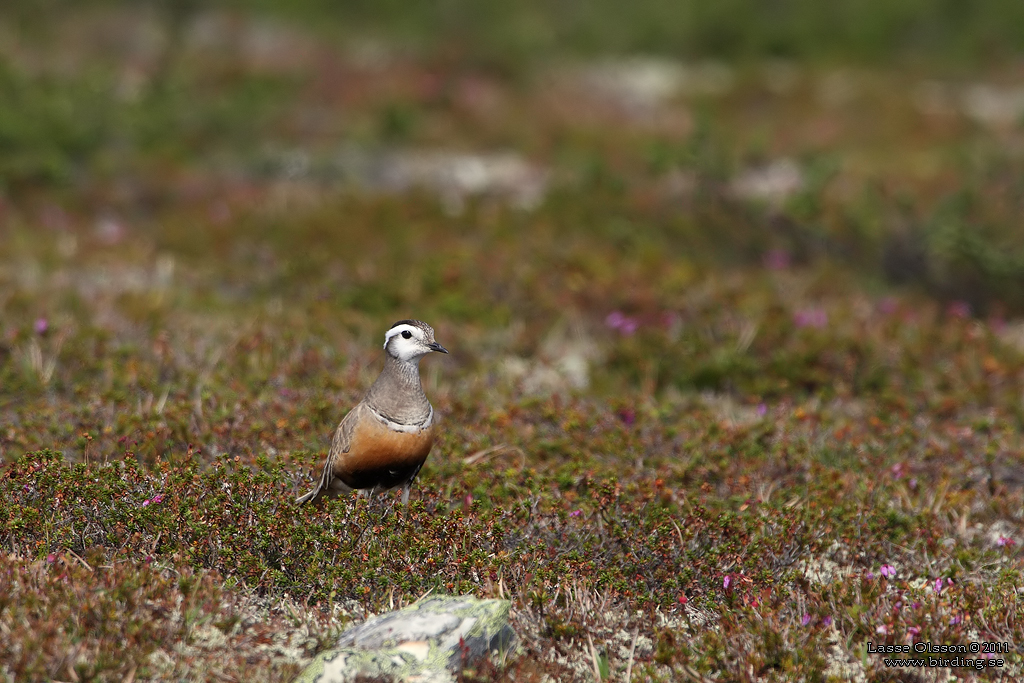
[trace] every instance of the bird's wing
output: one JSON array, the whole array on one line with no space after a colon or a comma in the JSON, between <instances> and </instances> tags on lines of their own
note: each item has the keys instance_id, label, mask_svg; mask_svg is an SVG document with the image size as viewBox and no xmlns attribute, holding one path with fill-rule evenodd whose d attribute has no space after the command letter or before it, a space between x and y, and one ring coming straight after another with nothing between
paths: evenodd
<instances>
[{"instance_id":1,"label":"bird's wing","mask_svg":"<svg viewBox=\"0 0 1024 683\"><path fill-rule=\"evenodd\" d=\"M325 496L332 496L347 492L351 490L340 481L334 482L334 463L341 454L348 452L351 446L352 437L359 420L364 418L364 414L367 409L364 403L360 402L357 406L347 413L341 421L335 432L330 450L326 459L320 480L316 488L297 499L297 503L315 502Z\"/></svg>"}]
</instances>

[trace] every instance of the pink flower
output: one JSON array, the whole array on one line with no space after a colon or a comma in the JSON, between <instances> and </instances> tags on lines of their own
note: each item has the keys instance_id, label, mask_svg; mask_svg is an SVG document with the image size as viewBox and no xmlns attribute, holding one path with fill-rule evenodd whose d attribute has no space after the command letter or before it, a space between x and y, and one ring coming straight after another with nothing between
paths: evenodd
<instances>
[{"instance_id":1,"label":"pink flower","mask_svg":"<svg viewBox=\"0 0 1024 683\"><path fill-rule=\"evenodd\" d=\"M966 302L958 300L950 303L947 309L947 314L954 318L965 319L971 316L971 306Z\"/></svg>"},{"instance_id":2,"label":"pink flower","mask_svg":"<svg viewBox=\"0 0 1024 683\"><path fill-rule=\"evenodd\" d=\"M606 316L605 323L606 326L617 331L624 336L630 336L636 332L639 327L639 322L633 317L627 316L620 311L614 311Z\"/></svg>"},{"instance_id":3,"label":"pink flower","mask_svg":"<svg viewBox=\"0 0 1024 683\"><path fill-rule=\"evenodd\" d=\"M772 249L765 254L763 260L764 266L771 270L784 270L789 268L791 264L791 258L789 252L783 249Z\"/></svg>"},{"instance_id":4,"label":"pink flower","mask_svg":"<svg viewBox=\"0 0 1024 683\"><path fill-rule=\"evenodd\" d=\"M164 498L163 494L156 494L151 500L152 504L157 504L162 502Z\"/></svg>"},{"instance_id":5,"label":"pink flower","mask_svg":"<svg viewBox=\"0 0 1024 683\"><path fill-rule=\"evenodd\" d=\"M942 591L943 586L943 582L941 578L936 578L933 584L933 588L934 592L939 593Z\"/></svg>"},{"instance_id":6,"label":"pink flower","mask_svg":"<svg viewBox=\"0 0 1024 683\"><path fill-rule=\"evenodd\" d=\"M662 322L665 327L670 330L677 327L682 324L681 316L675 312L670 311L664 313L662 316Z\"/></svg>"},{"instance_id":7,"label":"pink flower","mask_svg":"<svg viewBox=\"0 0 1024 683\"><path fill-rule=\"evenodd\" d=\"M893 297L883 297L878 303L878 310L885 315L890 315L896 311L898 307L898 300Z\"/></svg>"},{"instance_id":8,"label":"pink flower","mask_svg":"<svg viewBox=\"0 0 1024 683\"><path fill-rule=\"evenodd\" d=\"M920 628L916 626L910 626L907 630L908 635L912 638L916 638L920 633Z\"/></svg>"},{"instance_id":9,"label":"pink flower","mask_svg":"<svg viewBox=\"0 0 1024 683\"><path fill-rule=\"evenodd\" d=\"M828 322L828 316L826 311L821 308L814 307L814 308L803 309L794 313L793 319L794 323L797 328L823 328L827 326Z\"/></svg>"},{"instance_id":10,"label":"pink flower","mask_svg":"<svg viewBox=\"0 0 1024 683\"><path fill-rule=\"evenodd\" d=\"M570 517L576 518L581 516L582 512L582 511L578 509L576 510L575 510L570 513Z\"/></svg>"},{"instance_id":11,"label":"pink flower","mask_svg":"<svg viewBox=\"0 0 1024 683\"><path fill-rule=\"evenodd\" d=\"M821 621L821 625L826 628L832 625L832 618L829 614L829 616L825 616Z\"/></svg>"},{"instance_id":12,"label":"pink flower","mask_svg":"<svg viewBox=\"0 0 1024 683\"><path fill-rule=\"evenodd\" d=\"M1002 547L1012 546L1017 543L1011 538L1004 536L1000 535L997 540L997 546Z\"/></svg>"},{"instance_id":13,"label":"pink flower","mask_svg":"<svg viewBox=\"0 0 1024 683\"><path fill-rule=\"evenodd\" d=\"M884 564L880 569L880 573L883 577L890 578L894 577L896 574L896 570L892 565L888 564Z\"/></svg>"},{"instance_id":14,"label":"pink flower","mask_svg":"<svg viewBox=\"0 0 1024 683\"><path fill-rule=\"evenodd\" d=\"M888 627L884 624L882 624L877 627L875 631L877 635L884 635L888 634Z\"/></svg>"},{"instance_id":15,"label":"pink flower","mask_svg":"<svg viewBox=\"0 0 1024 683\"><path fill-rule=\"evenodd\" d=\"M46 318L41 317L35 320L34 326L34 330L37 335L45 335L49 328L48 321Z\"/></svg>"},{"instance_id":16,"label":"pink flower","mask_svg":"<svg viewBox=\"0 0 1024 683\"><path fill-rule=\"evenodd\" d=\"M48 554L46 559L47 563L53 564L56 560L57 558L55 554L51 553L52 554Z\"/></svg>"},{"instance_id":17,"label":"pink flower","mask_svg":"<svg viewBox=\"0 0 1024 683\"><path fill-rule=\"evenodd\" d=\"M811 615L809 614L804 614L801 620L801 625L805 627L809 625L811 621Z\"/></svg>"},{"instance_id":18,"label":"pink flower","mask_svg":"<svg viewBox=\"0 0 1024 683\"><path fill-rule=\"evenodd\" d=\"M891 473L894 479L900 479L906 474L907 470L907 465L902 462L897 463L890 468Z\"/></svg>"},{"instance_id":19,"label":"pink flower","mask_svg":"<svg viewBox=\"0 0 1024 683\"><path fill-rule=\"evenodd\" d=\"M727 590L729 587L731 583L731 579L729 575L725 575L723 582L723 588Z\"/></svg>"},{"instance_id":20,"label":"pink flower","mask_svg":"<svg viewBox=\"0 0 1024 683\"><path fill-rule=\"evenodd\" d=\"M767 412L767 407L765 403L760 403L757 408L757 415L760 417L764 417Z\"/></svg>"}]
</instances>

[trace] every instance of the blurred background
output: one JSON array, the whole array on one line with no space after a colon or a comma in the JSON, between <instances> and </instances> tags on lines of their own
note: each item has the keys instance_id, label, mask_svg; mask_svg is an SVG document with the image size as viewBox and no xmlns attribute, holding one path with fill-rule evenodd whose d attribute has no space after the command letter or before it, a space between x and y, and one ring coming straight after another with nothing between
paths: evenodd
<instances>
[{"instance_id":1,"label":"blurred background","mask_svg":"<svg viewBox=\"0 0 1024 683\"><path fill-rule=\"evenodd\" d=\"M1021 241L1024 6L1015 0L666 1L594 1L290 2L7 1L0 13L0 375L11 410L27 395L79 416L41 426L6 438L17 448L61 442L84 453L88 429L130 434L136 423L81 405L79 391L99 385L112 402L135 402L143 423L160 414L153 453L203 433L215 449L259 450L259 440L210 434L203 401L216 402L224 420L271 385L306 392L290 411L320 399L322 414L287 445L318 446L341 387L354 387L375 357L379 335L394 318L417 317L433 322L443 343L458 350L447 369L468 387L501 381L527 395L561 390L726 391L753 402L798 391L836 393L876 390L895 366L857 331L866 314L988 319L1014 345L1022 337L1011 321L1024 307L1024 248ZM858 360L831 358L838 337Z\"/></svg>"}]
</instances>

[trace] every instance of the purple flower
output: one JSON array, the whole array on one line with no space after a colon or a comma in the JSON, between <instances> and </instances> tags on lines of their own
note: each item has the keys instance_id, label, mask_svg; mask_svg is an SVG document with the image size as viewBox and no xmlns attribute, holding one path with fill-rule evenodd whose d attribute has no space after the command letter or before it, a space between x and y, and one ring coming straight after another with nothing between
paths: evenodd
<instances>
[{"instance_id":1,"label":"purple flower","mask_svg":"<svg viewBox=\"0 0 1024 683\"><path fill-rule=\"evenodd\" d=\"M621 420L628 426L632 426L635 421L636 415L634 410L630 408L625 408L618 411L618 415Z\"/></svg>"},{"instance_id":2,"label":"purple flower","mask_svg":"<svg viewBox=\"0 0 1024 683\"><path fill-rule=\"evenodd\" d=\"M576 518L581 516L582 512L582 511L578 509L576 510L575 510L570 513L570 517Z\"/></svg>"},{"instance_id":3,"label":"purple flower","mask_svg":"<svg viewBox=\"0 0 1024 683\"><path fill-rule=\"evenodd\" d=\"M804 309L795 312L793 317L794 323L797 328L823 328L827 326L828 322L828 316L826 310L816 307Z\"/></svg>"},{"instance_id":4,"label":"purple flower","mask_svg":"<svg viewBox=\"0 0 1024 683\"><path fill-rule=\"evenodd\" d=\"M47 555L46 561L51 564L55 563L55 562L57 558L55 554L52 553Z\"/></svg>"},{"instance_id":5,"label":"purple flower","mask_svg":"<svg viewBox=\"0 0 1024 683\"><path fill-rule=\"evenodd\" d=\"M34 330L37 335L42 335L46 334L49 328L48 319L41 317L37 318L34 324Z\"/></svg>"},{"instance_id":6,"label":"purple flower","mask_svg":"<svg viewBox=\"0 0 1024 683\"><path fill-rule=\"evenodd\" d=\"M811 615L805 613L802 618L801 621L801 625L805 627L809 625L811 621Z\"/></svg>"},{"instance_id":7,"label":"purple flower","mask_svg":"<svg viewBox=\"0 0 1024 683\"><path fill-rule=\"evenodd\" d=\"M955 616L950 619L949 624L950 625L957 625L961 623L962 621L962 617L960 616Z\"/></svg>"},{"instance_id":8,"label":"purple flower","mask_svg":"<svg viewBox=\"0 0 1024 683\"><path fill-rule=\"evenodd\" d=\"M605 323L606 326L617 331L624 336L630 336L636 332L639 326L639 322L633 317L627 316L620 311L614 311L606 316Z\"/></svg>"},{"instance_id":9,"label":"purple flower","mask_svg":"<svg viewBox=\"0 0 1024 683\"><path fill-rule=\"evenodd\" d=\"M767 412L767 407L765 403L760 403L757 407L757 415L760 417L764 417Z\"/></svg>"},{"instance_id":10,"label":"purple flower","mask_svg":"<svg viewBox=\"0 0 1024 683\"><path fill-rule=\"evenodd\" d=\"M888 564L883 564L880 569L880 573L883 577L890 578L894 577L896 574L896 570L892 565Z\"/></svg>"},{"instance_id":11,"label":"purple flower","mask_svg":"<svg viewBox=\"0 0 1024 683\"><path fill-rule=\"evenodd\" d=\"M151 500L149 499L147 499L142 502L141 507L143 507L144 508L149 506L151 502Z\"/></svg>"},{"instance_id":12,"label":"purple flower","mask_svg":"<svg viewBox=\"0 0 1024 683\"><path fill-rule=\"evenodd\" d=\"M822 627L826 628L832 625L832 617L829 615L822 618L821 623Z\"/></svg>"},{"instance_id":13,"label":"purple flower","mask_svg":"<svg viewBox=\"0 0 1024 683\"><path fill-rule=\"evenodd\" d=\"M955 301L950 303L947 309L947 313L952 317L963 319L970 317L971 313L971 308L969 304L963 301Z\"/></svg>"},{"instance_id":14,"label":"purple flower","mask_svg":"<svg viewBox=\"0 0 1024 683\"><path fill-rule=\"evenodd\" d=\"M728 589L731 583L731 579L729 575L725 575L723 582L723 587L724 589Z\"/></svg>"},{"instance_id":15,"label":"purple flower","mask_svg":"<svg viewBox=\"0 0 1024 683\"><path fill-rule=\"evenodd\" d=\"M1001 535L997 538L997 545L1000 547L1012 546L1017 543L1011 538Z\"/></svg>"},{"instance_id":16,"label":"purple flower","mask_svg":"<svg viewBox=\"0 0 1024 683\"><path fill-rule=\"evenodd\" d=\"M867 580L872 580L875 578L875 574L874 573L869 571L866 575Z\"/></svg>"},{"instance_id":17,"label":"purple flower","mask_svg":"<svg viewBox=\"0 0 1024 683\"><path fill-rule=\"evenodd\" d=\"M772 249L765 254L763 260L765 267L771 270L784 270L789 268L791 264L791 258L789 252L783 249Z\"/></svg>"},{"instance_id":18,"label":"purple flower","mask_svg":"<svg viewBox=\"0 0 1024 683\"><path fill-rule=\"evenodd\" d=\"M152 503L155 504L161 503L164 498L163 494L156 494L151 500Z\"/></svg>"},{"instance_id":19,"label":"purple flower","mask_svg":"<svg viewBox=\"0 0 1024 683\"><path fill-rule=\"evenodd\" d=\"M894 479L901 479L906 473L907 469L907 465L903 461L892 466L890 470L892 475Z\"/></svg>"},{"instance_id":20,"label":"purple flower","mask_svg":"<svg viewBox=\"0 0 1024 683\"><path fill-rule=\"evenodd\" d=\"M943 582L941 578L936 578L933 584L933 588L934 592L939 593L942 591L943 586Z\"/></svg>"},{"instance_id":21,"label":"purple flower","mask_svg":"<svg viewBox=\"0 0 1024 683\"><path fill-rule=\"evenodd\" d=\"M912 638L916 638L920 633L920 628L916 626L910 626L907 630L908 635L912 637Z\"/></svg>"}]
</instances>

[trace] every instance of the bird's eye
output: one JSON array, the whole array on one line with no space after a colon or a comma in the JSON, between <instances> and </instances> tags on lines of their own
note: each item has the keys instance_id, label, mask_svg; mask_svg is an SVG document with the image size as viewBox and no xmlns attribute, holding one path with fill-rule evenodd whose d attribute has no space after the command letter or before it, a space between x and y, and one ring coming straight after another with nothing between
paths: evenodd
<instances>
[{"instance_id":1,"label":"bird's eye","mask_svg":"<svg viewBox=\"0 0 1024 683\"><path fill-rule=\"evenodd\" d=\"M404 339L410 339L412 335L410 331L406 330L401 333L401 334Z\"/></svg>"}]
</instances>

